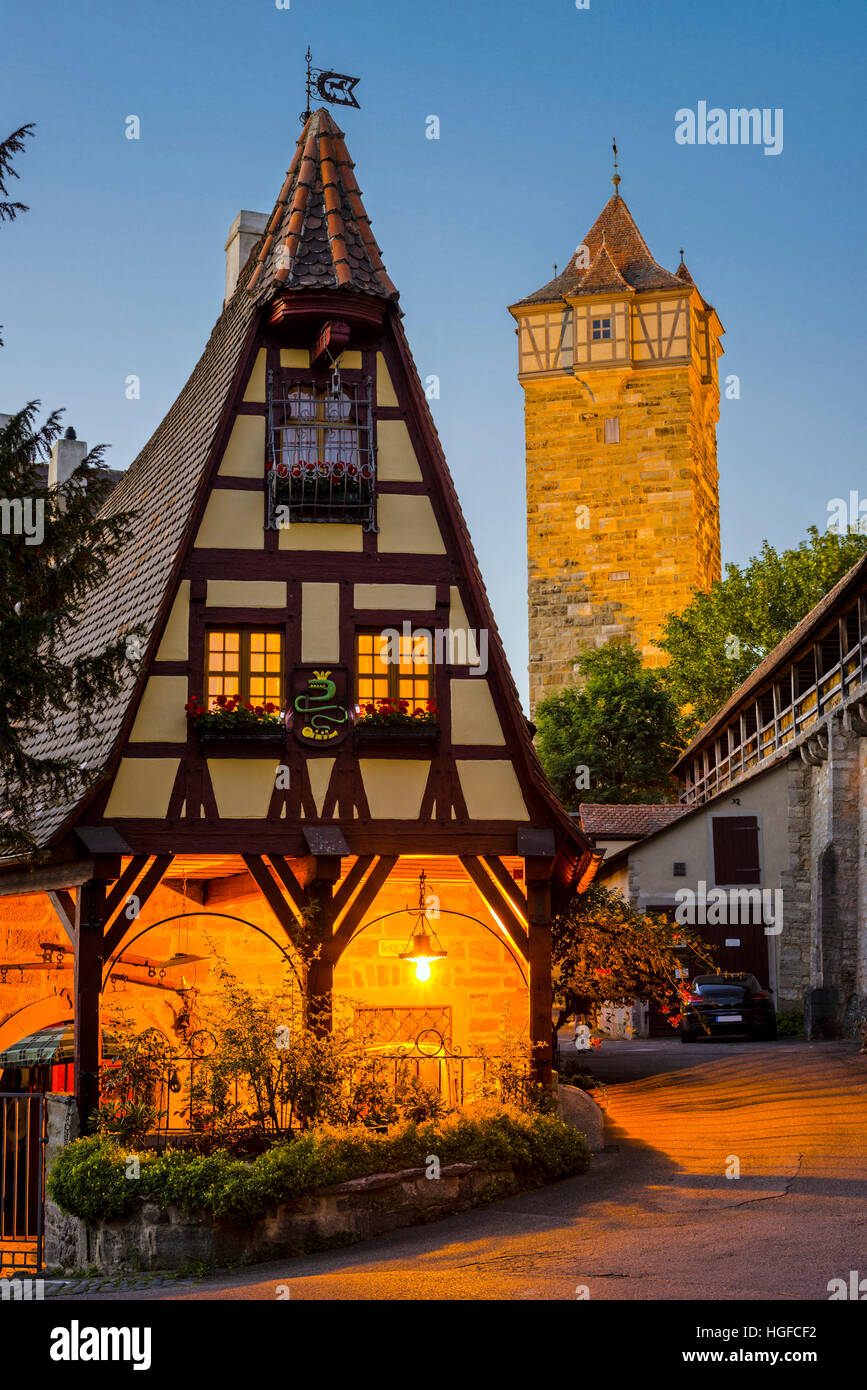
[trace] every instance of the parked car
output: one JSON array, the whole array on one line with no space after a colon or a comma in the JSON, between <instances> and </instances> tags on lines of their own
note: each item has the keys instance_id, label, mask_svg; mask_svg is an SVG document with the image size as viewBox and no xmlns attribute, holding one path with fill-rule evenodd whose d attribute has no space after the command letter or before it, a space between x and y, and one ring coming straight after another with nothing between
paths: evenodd
<instances>
[{"instance_id":1,"label":"parked car","mask_svg":"<svg viewBox=\"0 0 867 1390\"><path fill-rule=\"evenodd\" d=\"M762 989L754 975L740 974L699 975L692 980L682 1014L681 1043L691 1043L704 1036L744 1035L755 1040L773 1040L777 1036L775 1007L770 993Z\"/></svg>"}]
</instances>

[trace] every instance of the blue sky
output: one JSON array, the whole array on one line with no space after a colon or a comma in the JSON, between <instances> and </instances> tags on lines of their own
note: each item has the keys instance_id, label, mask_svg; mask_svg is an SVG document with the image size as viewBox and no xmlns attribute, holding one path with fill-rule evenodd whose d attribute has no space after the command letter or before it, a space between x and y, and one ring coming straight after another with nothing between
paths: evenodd
<instances>
[{"instance_id":1,"label":"blue sky","mask_svg":"<svg viewBox=\"0 0 867 1390\"><path fill-rule=\"evenodd\" d=\"M828 499L857 490L867 499L864 416L865 49L867 8L860 0L735 0L714 6L669 0L594 0L582 11L570 0L411 4L403 0L293 0L286 11L270 0L150 0L136 5L90 0L76 7L49 0L5 13L0 112L4 134L26 120L38 123L13 191L32 211L2 232L0 267L0 412L37 396L46 407L64 406L81 439L108 443L111 466L126 467L169 407L203 348L222 303L225 236L239 207L270 211L298 136L307 43L318 65L360 75L361 112L337 109L387 268L400 291L409 337L421 373L440 376L441 399L431 402L516 678L527 689L522 403L508 303L537 288L565 263L610 194L610 143L617 136L624 195L656 259L673 270L682 245L693 276L727 328L722 371L740 377L740 400L722 401L719 433L723 558L743 562L762 542L789 545L826 520ZM783 153L767 157L759 146L680 146L674 139L676 110L709 104L784 109ZM123 381L132 372L141 378L141 400L126 401ZM141 140L123 137L129 114L141 118ZM425 139L425 117L440 117L440 140Z\"/></svg>"}]
</instances>

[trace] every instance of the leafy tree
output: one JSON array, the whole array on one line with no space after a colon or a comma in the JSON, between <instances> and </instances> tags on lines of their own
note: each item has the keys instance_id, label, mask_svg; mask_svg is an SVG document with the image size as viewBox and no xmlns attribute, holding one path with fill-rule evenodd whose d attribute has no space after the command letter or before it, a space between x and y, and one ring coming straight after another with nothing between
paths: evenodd
<instances>
[{"instance_id":1,"label":"leafy tree","mask_svg":"<svg viewBox=\"0 0 867 1390\"><path fill-rule=\"evenodd\" d=\"M561 799L569 806L582 799L598 802L661 802L673 800L677 791L668 771L683 744L680 735L678 710L659 672L643 668L638 651L625 639L616 639L597 649L586 649L576 662L582 682L571 685L541 700L536 712L537 746L545 772Z\"/></svg>"},{"instance_id":2,"label":"leafy tree","mask_svg":"<svg viewBox=\"0 0 867 1390\"><path fill-rule=\"evenodd\" d=\"M112 487L102 463L103 446L93 449L72 476L57 490L46 487L45 465L60 431L60 412L54 412L41 424L37 418L39 401L30 401L0 428L0 497L3 501L0 541L0 591L5 602L0 627L0 779L1 783L0 854L35 855L34 825L38 804L80 791L99 769L84 770L73 757L40 757L31 747L31 736L73 706L80 737L93 733L95 714L115 696L119 679L139 660L140 631L122 633L102 651L70 656L67 645L89 596L105 575L111 558L119 552L129 531L131 513L98 514ZM32 128L26 124L0 144L0 221L13 220L26 206L7 199L12 156L20 151Z\"/></svg>"},{"instance_id":3,"label":"leafy tree","mask_svg":"<svg viewBox=\"0 0 867 1390\"><path fill-rule=\"evenodd\" d=\"M594 882L583 896L576 897L565 912L555 919L553 930L554 995L561 1012L556 1027L560 1027L571 1015L587 1013L600 1004L625 1004L636 999L652 1001L670 1015L671 1025L678 1026L685 989L677 971L689 956L692 965L697 960L712 971L713 965L710 948L688 927L671 922L661 914L637 912L621 894Z\"/></svg>"},{"instance_id":4,"label":"leafy tree","mask_svg":"<svg viewBox=\"0 0 867 1390\"><path fill-rule=\"evenodd\" d=\"M691 733L711 717L763 659L867 551L867 535L855 530L821 532L814 525L799 546L779 552L765 540L758 556L753 556L744 567L728 563L724 577L706 593L696 592L683 613L669 616L658 644L671 658L663 677L677 706L691 706Z\"/></svg>"}]
</instances>

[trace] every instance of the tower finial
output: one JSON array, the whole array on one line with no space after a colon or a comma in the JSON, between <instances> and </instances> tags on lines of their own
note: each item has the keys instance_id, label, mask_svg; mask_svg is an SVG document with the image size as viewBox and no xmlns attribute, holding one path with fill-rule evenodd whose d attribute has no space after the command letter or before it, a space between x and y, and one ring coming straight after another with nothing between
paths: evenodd
<instances>
[{"instance_id":1,"label":"tower finial","mask_svg":"<svg viewBox=\"0 0 867 1390\"><path fill-rule=\"evenodd\" d=\"M684 260L684 248L680 248L680 256L681 264L683 264Z\"/></svg>"},{"instance_id":2,"label":"tower finial","mask_svg":"<svg viewBox=\"0 0 867 1390\"><path fill-rule=\"evenodd\" d=\"M612 142L612 147L614 159L614 173L611 181L614 186L615 192L615 196L619 197L619 185L621 181L618 171L618 151L615 138Z\"/></svg>"}]
</instances>

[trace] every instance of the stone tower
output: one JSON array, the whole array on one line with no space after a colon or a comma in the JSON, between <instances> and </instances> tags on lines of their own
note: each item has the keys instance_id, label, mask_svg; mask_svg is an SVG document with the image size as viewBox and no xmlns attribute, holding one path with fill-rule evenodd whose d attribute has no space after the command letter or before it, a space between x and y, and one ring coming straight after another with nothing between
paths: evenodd
<instances>
[{"instance_id":1,"label":"stone tower","mask_svg":"<svg viewBox=\"0 0 867 1390\"><path fill-rule=\"evenodd\" d=\"M647 666L663 665L666 657L653 642L667 613L684 608L694 587L705 591L720 574L716 424L719 414L718 359L723 328L714 308L702 297L682 260L675 274L656 264L619 190L615 172L615 192L561 274L510 309L518 324L519 378L525 393L531 705L573 680L573 664L581 649L624 635L638 647Z\"/></svg>"}]
</instances>

